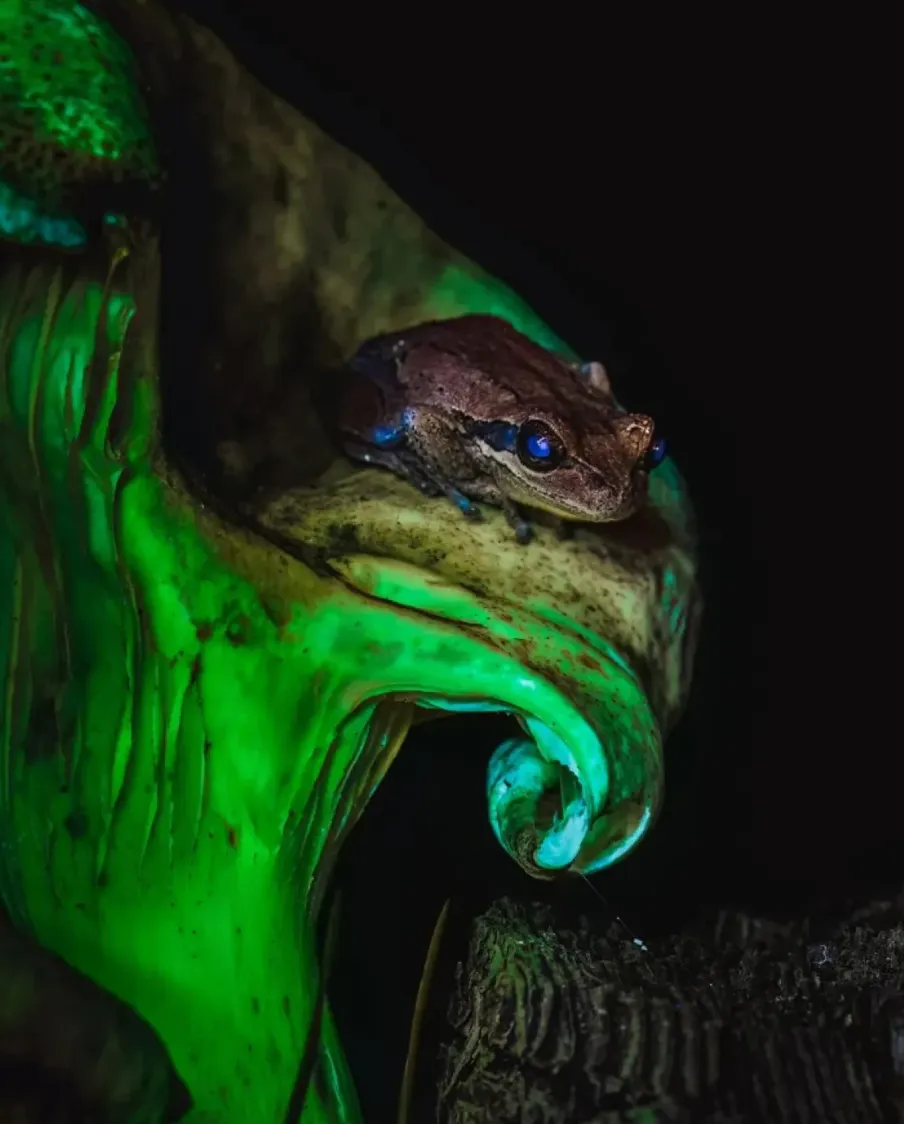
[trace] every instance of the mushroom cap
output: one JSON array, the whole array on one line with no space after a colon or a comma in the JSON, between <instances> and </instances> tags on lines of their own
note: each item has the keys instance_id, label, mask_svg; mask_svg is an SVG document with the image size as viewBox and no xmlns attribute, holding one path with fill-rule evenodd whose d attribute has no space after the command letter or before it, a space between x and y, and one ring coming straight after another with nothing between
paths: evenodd
<instances>
[{"instance_id":1,"label":"mushroom cap","mask_svg":"<svg viewBox=\"0 0 904 1124\"><path fill-rule=\"evenodd\" d=\"M84 244L87 238L86 223L115 207L118 197L127 198L137 185L152 190L161 179L156 147L131 52L108 24L80 4L56 0L29 0L28 4L12 2L0 6L0 238L23 243L46 243L70 248Z\"/></svg>"}]
</instances>

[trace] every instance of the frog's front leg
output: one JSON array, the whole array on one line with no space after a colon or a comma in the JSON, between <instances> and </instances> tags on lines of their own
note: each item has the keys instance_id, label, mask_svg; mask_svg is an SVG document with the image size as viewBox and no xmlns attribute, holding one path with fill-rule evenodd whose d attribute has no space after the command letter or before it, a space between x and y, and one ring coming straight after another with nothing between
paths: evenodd
<instances>
[{"instance_id":1,"label":"frog's front leg","mask_svg":"<svg viewBox=\"0 0 904 1124\"><path fill-rule=\"evenodd\" d=\"M507 497L503 496L501 500L501 506L507 521L514 531L518 542L525 545L532 540L533 532L531 525L523 516L515 503Z\"/></svg>"},{"instance_id":2,"label":"frog's front leg","mask_svg":"<svg viewBox=\"0 0 904 1124\"><path fill-rule=\"evenodd\" d=\"M481 508L432 467L428 469L416 454L404 448L395 455L403 468L405 476L426 495L445 494L459 509L465 517L473 521L481 521L482 515ZM422 481L426 487L417 482Z\"/></svg>"},{"instance_id":3,"label":"frog's front leg","mask_svg":"<svg viewBox=\"0 0 904 1124\"><path fill-rule=\"evenodd\" d=\"M426 496L435 497L443 494L441 488L416 470L415 466L405 462L401 454L391 450L381 450L375 445L349 440L345 440L343 449L351 459L365 464L382 467L407 480Z\"/></svg>"},{"instance_id":4,"label":"frog's front leg","mask_svg":"<svg viewBox=\"0 0 904 1124\"><path fill-rule=\"evenodd\" d=\"M351 456L366 463L384 466L407 480L426 496L445 494L467 518L476 521L482 518L481 509L432 466L428 466L407 443L407 437L414 420L413 410L405 409L397 421L375 426L366 434L367 445L346 442L346 452Z\"/></svg>"},{"instance_id":5,"label":"frog's front leg","mask_svg":"<svg viewBox=\"0 0 904 1124\"><path fill-rule=\"evenodd\" d=\"M410 413L406 409L398 421L374 426L367 436L370 442L380 450L392 450L400 447L404 442L409 430L411 422Z\"/></svg>"}]
</instances>

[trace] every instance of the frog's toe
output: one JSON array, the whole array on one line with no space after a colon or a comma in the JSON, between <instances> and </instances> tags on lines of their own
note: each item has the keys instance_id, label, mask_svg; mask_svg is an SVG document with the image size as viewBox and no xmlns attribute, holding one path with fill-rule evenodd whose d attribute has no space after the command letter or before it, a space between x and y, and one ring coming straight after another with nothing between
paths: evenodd
<instances>
[{"instance_id":1,"label":"frog's toe","mask_svg":"<svg viewBox=\"0 0 904 1124\"><path fill-rule=\"evenodd\" d=\"M411 473L406 473L407 477L410 481L425 497L434 498L443 495L443 489L432 481L425 477L412 475Z\"/></svg>"},{"instance_id":2,"label":"frog's toe","mask_svg":"<svg viewBox=\"0 0 904 1124\"><path fill-rule=\"evenodd\" d=\"M469 519L474 521L478 521L482 519L482 512L479 506L472 501L462 493L454 489L449 492L449 497L461 511L464 516Z\"/></svg>"},{"instance_id":3,"label":"frog's toe","mask_svg":"<svg viewBox=\"0 0 904 1124\"><path fill-rule=\"evenodd\" d=\"M407 426L404 419L396 424L382 425L374 427L369 436L370 441L379 449L391 449L401 444L407 433Z\"/></svg>"},{"instance_id":4,"label":"frog's toe","mask_svg":"<svg viewBox=\"0 0 904 1124\"><path fill-rule=\"evenodd\" d=\"M522 544L528 543L534 537L531 525L523 516L514 502L503 496L502 506L507 521L515 533L517 541Z\"/></svg>"}]
</instances>

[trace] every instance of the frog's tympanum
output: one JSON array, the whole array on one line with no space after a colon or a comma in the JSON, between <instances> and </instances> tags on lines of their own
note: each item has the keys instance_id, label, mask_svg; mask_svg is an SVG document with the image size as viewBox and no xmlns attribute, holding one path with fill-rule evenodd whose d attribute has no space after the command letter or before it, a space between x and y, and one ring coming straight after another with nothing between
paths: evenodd
<instances>
[{"instance_id":1,"label":"frog's tympanum","mask_svg":"<svg viewBox=\"0 0 904 1124\"><path fill-rule=\"evenodd\" d=\"M563 520L601 523L618 521L632 515L645 501L649 471L664 459L664 442L654 437L654 422L647 416L625 412L616 402L605 368L600 362L574 363L537 345L498 316L473 315L427 324L367 341L357 351L349 366L361 379L351 381L340 419L346 452L358 461L387 467L429 495L446 494L469 519L481 517L475 499L501 506L520 541L530 538L530 528L519 507L541 509Z\"/></svg>"},{"instance_id":2,"label":"frog's tympanum","mask_svg":"<svg viewBox=\"0 0 904 1124\"><path fill-rule=\"evenodd\" d=\"M670 457L648 472L660 453L649 420L619 411L600 366L583 367L515 292L439 240L370 168L245 74L213 36L154 0L97 0L122 32L74 0L17 0L0 8L0 904L18 933L53 952L139 1014L159 1038L195 1106L184 1124L361 1124L356 1090L322 980L317 923L339 852L419 715L503 712L511 733L487 760L486 807L495 838L527 875L545 879L602 871L634 850L654 822L663 797L663 741L686 700L698 617L693 524L682 481ZM357 441L426 488L486 501L480 522L466 521L395 474L352 462L336 450L314 401L334 370L366 340L384 339L357 353L362 382L384 396ZM285 420L282 484L230 490L211 468L221 447L239 443L247 462L272 416ZM162 209L134 215L114 188L129 177L165 183ZM576 521L567 540L536 518L527 550L511 534L523 504ZM188 280L176 315L158 311L172 281ZM184 343L193 324L204 338L196 354ZM372 919L381 928L406 926L405 915ZM102 198L126 213L92 216ZM462 838L478 828L465 813L456 824ZM417 858L430 877L430 838ZM304 472L289 459L313 450Z\"/></svg>"}]
</instances>

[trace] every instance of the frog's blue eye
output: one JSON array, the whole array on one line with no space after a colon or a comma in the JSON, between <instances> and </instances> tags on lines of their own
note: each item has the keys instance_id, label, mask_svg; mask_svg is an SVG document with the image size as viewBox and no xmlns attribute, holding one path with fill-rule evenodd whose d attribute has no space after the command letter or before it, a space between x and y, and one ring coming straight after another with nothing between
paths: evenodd
<instances>
[{"instance_id":1,"label":"frog's blue eye","mask_svg":"<svg viewBox=\"0 0 904 1124\"><path fill-rule=\"evenodd\" d=\"M667 450L667 444L664 438L658 438L652 444L646 456L646 468L653 469L659 465L665 458Z\"/></svg>"},{"instance_id":2,"label":"frog's blue eye","mask_svg":"<svg viewBox=\"0 0 904 1124\"><path fill-rule=\"evenodd\" d=\"M556 467L563 459L563 448L557 436L543 423L531 420L519 427L516 445L517 453L524 464L535 470L546 471Z\"/></svg>"},{"instance_id":3,"label":"frog's blue eye","mask_svg":"<svg viewBox=\"0 0 904 1124\"><path fill-rule=\"evenodd\" d=\"M529 434L526 440L525 446L528 453L533 457L537 459L546 459L552 455L552 446L549 437L544 434Z\"/></svg>"}]
</instances>

